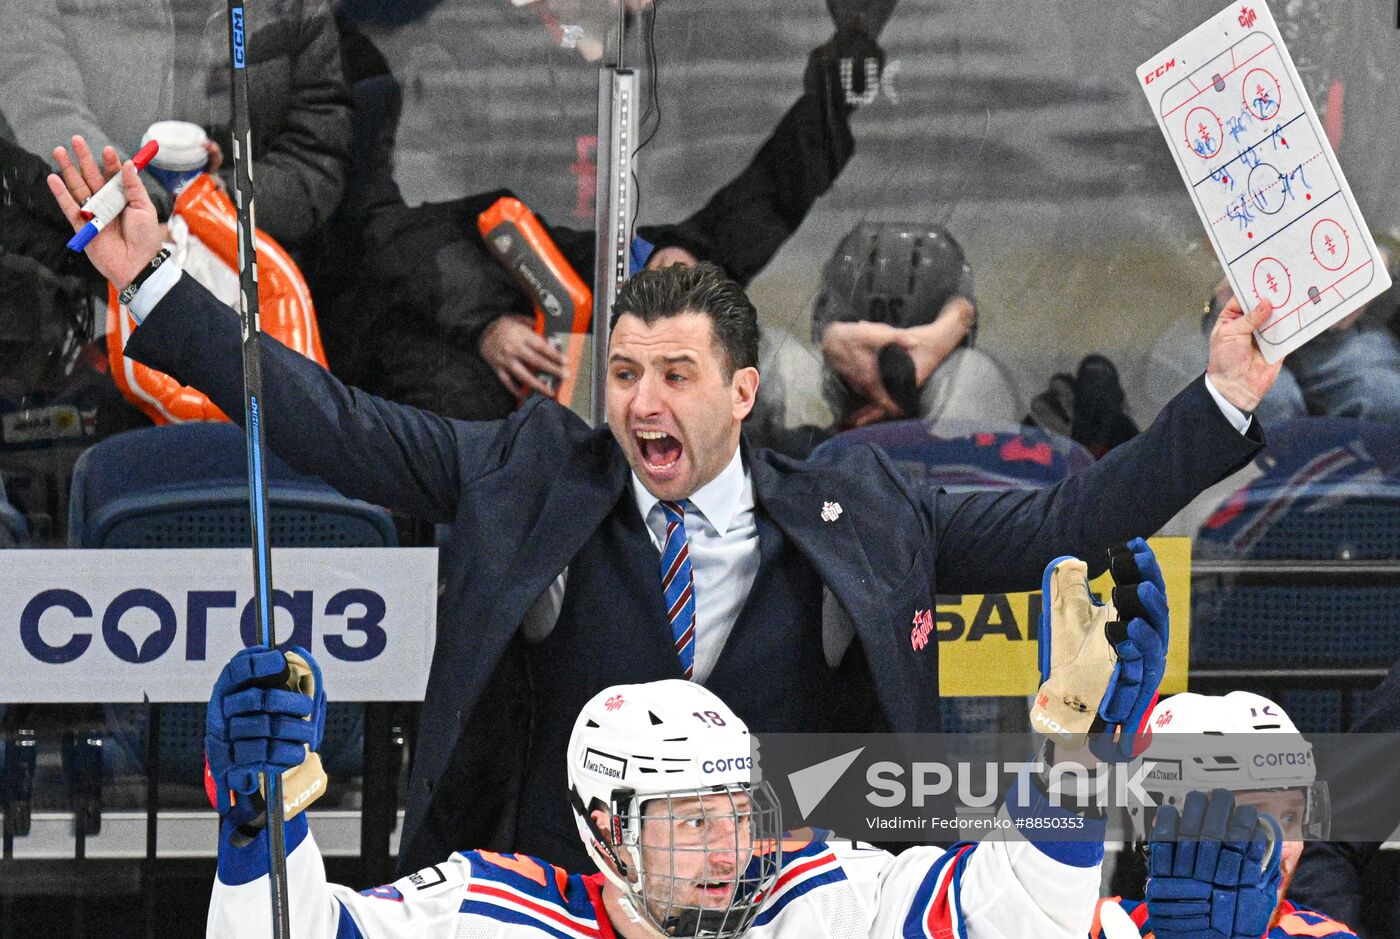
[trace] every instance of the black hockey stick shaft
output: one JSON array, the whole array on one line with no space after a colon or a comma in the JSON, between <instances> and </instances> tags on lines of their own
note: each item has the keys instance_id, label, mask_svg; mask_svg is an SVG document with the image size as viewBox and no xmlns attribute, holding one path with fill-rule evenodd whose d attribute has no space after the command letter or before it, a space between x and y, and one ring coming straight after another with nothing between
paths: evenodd
<instances>
[{"instance_id":1,"label":"black hockey stick shaft","mask_svg":"<svg viewBox=\"0 0 1400 939\"><path fill-rule=\"evenodd\" d=\"M245 10L242 0L228 0L231 78L233 194L237 210L237 231L245 416L245 436L248 460L251 541L253 550L254 597L260 643L274 647L272 591L265 469L265 439L259 338L260 334L255 236L254 192L248 94ZM281 776L276 772L263 774L263 790L265 794L274 939L291 939Z\"/></svg>"}]
</instances>

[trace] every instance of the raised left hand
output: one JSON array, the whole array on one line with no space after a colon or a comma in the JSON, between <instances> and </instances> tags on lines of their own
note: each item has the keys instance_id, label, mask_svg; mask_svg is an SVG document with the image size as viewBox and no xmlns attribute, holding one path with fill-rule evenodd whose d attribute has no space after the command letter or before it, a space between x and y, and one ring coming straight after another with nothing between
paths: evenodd
<instances>
[{"instance_id":1,"label":"raised left hand","mask_svg":"<svg viewBox=\"0 0 1400 939\"><path fill-rule=\"evenodd\" d=\"M1246 314L1237 298L1232 297L1221 311L1210 335L1207 374L1211 382L1224 398L1242 411L1251 414L1274 384L1282 367L1282 362L1271 365L1266 362L1252 332L1263 325L1272 313L1272 306L1266 299Z\"/></svg>"}]
</instances>

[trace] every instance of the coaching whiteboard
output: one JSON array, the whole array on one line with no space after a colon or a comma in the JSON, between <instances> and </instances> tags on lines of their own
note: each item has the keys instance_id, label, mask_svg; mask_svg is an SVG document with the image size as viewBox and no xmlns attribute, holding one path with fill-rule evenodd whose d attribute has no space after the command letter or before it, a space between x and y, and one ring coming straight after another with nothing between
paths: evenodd
<instances>
[{"instance_id":1,"label":"coaching whiteboard","mask_svg":"<svg viewBox=\"0 0 1400 939\"><path fill-rule=\"evenodd\" d=\"M1236 296L1248 308L1267 298L1275 310L1255 335L1266 359L1274 363L1389 288L1390 277L1264 0L1235 3L1139 67L1136 73Z\"/></svg>"}]
</instances>

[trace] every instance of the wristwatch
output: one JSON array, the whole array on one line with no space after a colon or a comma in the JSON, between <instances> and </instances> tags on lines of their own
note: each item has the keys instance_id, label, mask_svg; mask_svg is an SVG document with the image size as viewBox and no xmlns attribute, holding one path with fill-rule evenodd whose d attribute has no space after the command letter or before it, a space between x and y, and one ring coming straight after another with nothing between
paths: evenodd
<instances>
[{"instance_id":1,"label":"wristwatch","mask_svg":"<svg viewBox=\"0 0 1400 939\"><path fill-rule=\"evenodd\" d=\"M119 300L122 306L128 306L141 287L146 281L171 255L170 249L163 247L148 264L136 276L130 283L119 292Z\"/></svg>"}]
</instances>

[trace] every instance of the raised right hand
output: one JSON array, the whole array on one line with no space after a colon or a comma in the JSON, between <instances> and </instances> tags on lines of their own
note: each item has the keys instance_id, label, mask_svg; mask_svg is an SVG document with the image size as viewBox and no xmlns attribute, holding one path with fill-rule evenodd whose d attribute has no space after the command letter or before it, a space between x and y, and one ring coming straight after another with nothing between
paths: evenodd
<instances>
[{"instance_id":1,"label":"raised right hand","mask_svg":"<svg viewBox=\"0 0 1400 939\"><path fill-rule=\"evenodd\" d=\"M48 186L63 213L76 233L86 222L79 213L79 206L112 177L120 173L127 201L127 207L89 243L85 251L95 268L119 289L128 285L162 248L158 216L133 163L129 160L122 163L113 147L105 148L102 155L104 167L100 170L89 147L81 136L74 136L71 141L77 165L64 147L54 148L53 157L61 172L47 176Z\"/></svg>"}]
</instances>

